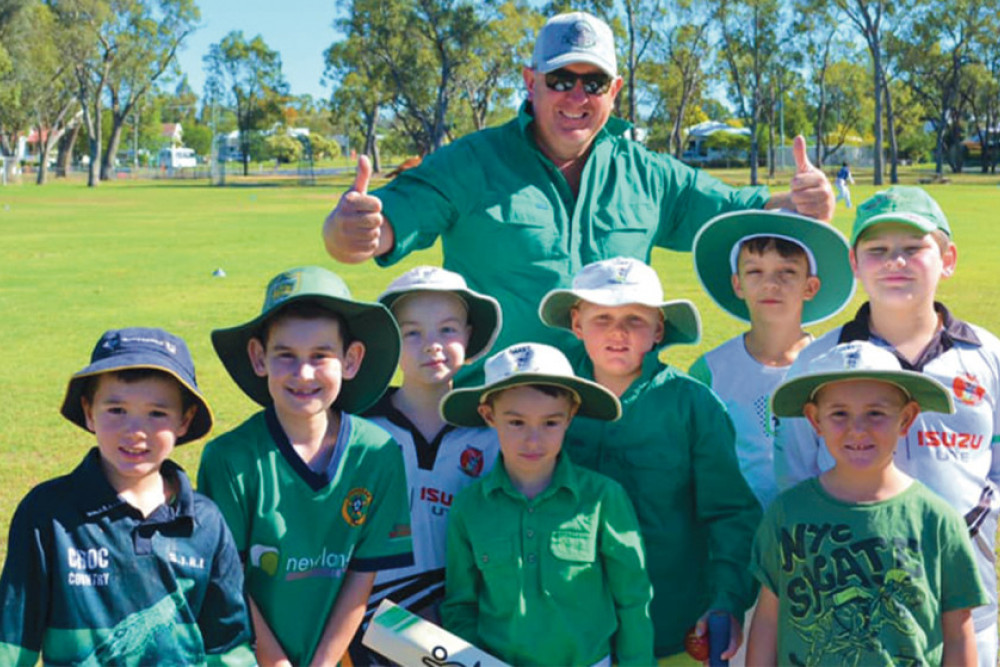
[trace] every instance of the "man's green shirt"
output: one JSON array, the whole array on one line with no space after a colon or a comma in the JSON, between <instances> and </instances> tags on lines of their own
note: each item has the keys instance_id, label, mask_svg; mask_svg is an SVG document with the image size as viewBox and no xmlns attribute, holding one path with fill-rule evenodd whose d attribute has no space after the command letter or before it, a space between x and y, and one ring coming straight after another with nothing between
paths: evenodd
<instances>
[{"instance_id":1,"label":"man's green shirt","mask_svg":"<svg viewBox=\"0 0 1000 667\"><path fill-rule=\"evenodd\" d=\"M567 350L573 338L567 332L542 325L536 312L542 297L551 289L570 286L572 277L587 263L623 255L648 262L654 246L689 252L695 234L706 221L723 212L762 207L769 197L765 188L733 188L666 155L656 154L622 135L630 125L612 117L596 137L585 166L577 197L555 165L536 147L531 127L534 122L526 103L517 118L501 126L470 134L426 157L420 167L406 171L375 194L383 203L383 210L395 231L395 247L377 261L390 266L412 251L429 247L441 237L444 267L463 275L471 288L495 296L503 307L504 325L495 349L526 341L548 343Z\"/></svg>"},{"instance_id":2,"label":"man's green shirt","mask_svg":"<svg viewBox=\"0 0 1000 667\"><path fill-rule=\"evenodd\" d=\"M445 627L482 649L513 665L591 665L611 654L619 665L650 665L653 660L649 604L652 591L645 570L644 554L634 511L622 488L610 479L573 465L566 456L560 456L549 487L531 501L514 488L503 465L498 462L489 475L460 493L454 501L449 517L445 599L441 611Z\"/></svg>"}]
</instances>

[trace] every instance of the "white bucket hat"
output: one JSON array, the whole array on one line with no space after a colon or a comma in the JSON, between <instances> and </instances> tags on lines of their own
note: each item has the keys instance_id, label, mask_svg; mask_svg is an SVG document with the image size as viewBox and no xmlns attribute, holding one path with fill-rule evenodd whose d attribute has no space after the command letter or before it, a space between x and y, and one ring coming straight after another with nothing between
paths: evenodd
<instances>
[{"instance_id":1,"label":"white bucket hat","mask_svg":"<svg viewBox=\"0 0 1000 667\"><path fill-rule=\"evenodd\" d=\"M701 325L697 309L691 301L685 299L664 301L662 287L655 270L639 260L623 257L617 257L585 265L574 278L570 289L555 289L546 294L539 307L539 315L543 322L551 327L572 329L571 310L581 300L604 306L616 306L637 304L659 309L664 318L664 335L657 348L673 344L695 344L701 339Z\"/></svg>"},{"instance_id":2,"label":"white bucket hat","mask_svg":"<svg viewBox=\"0 0 1000 667\"><path fill-rule=\"evenodd\" d=\"M503 389L523 385L546 385L563 387L572 392L579 400L578 415L609 421L617 420L621 414L621 406L616 396L599 384L577 377L573 372L571 365L562 352L552 346L534 343L522 343L507 348L489 358L484 364L485 382L483 386L456 389L448 393L442 400L440 406L441 415L447 422L461 426L485 426L484 422L478 411L479 405L485 402L489 395Z\"/></svg>"},{"instance_id":3,"label":"white bucket hat","mask_svg":"<svg viewBox=\"0 0 1000 667\"><path fill-rule=\"evenodd\" d=\"M951 414L955 412L954 403L948 390L939 382L921 373L902 369L896 356L889 351L866 341L854 341L841 344L801 365L793 364L785 381L776 389L771 398L772 412L776 417L801 417L806 404L812 401L819 390L824 386L834 382L853 380L875 380L892 384L904 392L908 398L918 403L921 410Z\"/></svg>"},{"instance_id":4,"label":"white bucket hat","mask_svg":"<svg viewBox=\"0 0 1000 667\"><path fill-rule=\"evenodd\" d=\"M468 321L472 329L466 351L466 363L473 362L490 351L502 327L502 312L498 301L492 297L471 290L460 274L436 266L418 266L406 272L392 281L383 293L378 297L378 301L391 310L403 297L418 292L442 292L454 294L465 303L468 314Z\"/></svg>"}]
</instances>

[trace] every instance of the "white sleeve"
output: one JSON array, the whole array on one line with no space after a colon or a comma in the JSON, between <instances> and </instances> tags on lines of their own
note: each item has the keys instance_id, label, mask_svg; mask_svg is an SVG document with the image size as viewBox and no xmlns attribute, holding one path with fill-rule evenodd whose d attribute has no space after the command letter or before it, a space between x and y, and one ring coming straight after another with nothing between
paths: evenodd
<instances>
[{"instance_id":1,"label":"white sleeve","mask_svg":"<svg viewBox=\"0 0 1000 667\"><path fill-rule=\"evenodd\" d=\"M780 418L777 425L774 446L774 465L775 475L779 490L784 490L806 479L817 476L822 470L820 466L820 451L823 446L821 441L806 418L798 417L795 418Z\"/></svg>"}]
</instances>

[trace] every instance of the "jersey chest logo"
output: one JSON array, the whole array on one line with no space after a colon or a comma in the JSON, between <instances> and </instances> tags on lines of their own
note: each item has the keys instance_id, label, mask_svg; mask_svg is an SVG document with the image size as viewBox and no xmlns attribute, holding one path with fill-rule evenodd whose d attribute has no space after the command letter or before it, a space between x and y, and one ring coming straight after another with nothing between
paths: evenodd
<instances>
[{"instance_id":1,"label":"jersey chest logo","mask_svg":"<svg viewBox=\"0 0 1000 667\"><path fill-rule=\"evenodd\" d=\"M342 515L344 519L350 526L355 527L362 525L366 521L369 508L371 504L373 496L366 488L355 488L350 491L344 501L342 508Z\"/></svg>"},{"instance_id":2,"label":"jersey chest logo","mask_svg":"<svg viewBox=\"0 0 1000 667\"><path fill-rule=\"evenodd\" d=\"M479 477L482 472L484 464L484 454L482 450L471 446L467 446L460 456L460 469L467 475L471 477Z\"/></svg>"},{"instance_id":3,"label":"jersey chest logo","mask_svg":"<svg viewBox=\"0 0 1000 667\"><path fill-rule=\"evenodd\" d=\"M965 374L954 378L952 385L953 392L957 400L964 405L975 406L979 404L985 396L986 392L985 388L977 382L976 378L970 374Z\"/></svg>"}]
</instances>

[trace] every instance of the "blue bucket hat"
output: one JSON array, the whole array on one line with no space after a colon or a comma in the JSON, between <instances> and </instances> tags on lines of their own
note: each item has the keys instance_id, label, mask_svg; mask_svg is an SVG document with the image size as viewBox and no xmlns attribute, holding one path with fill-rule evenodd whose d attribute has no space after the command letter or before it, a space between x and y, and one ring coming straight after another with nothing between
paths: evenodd
<instances>
[{"instance_id":1,"label":"blue bucket hat","mask_svg":"<svg viewBox=\"0 0 1000 667\"><path fill-rule=\"evenodd\" d=\"M177 445L201 438L212 429L213 417L210 407L198 388L193 360L184 340L159 328L124 328L106 331L98 341L91 355L91 364L71 376L61 409L61 414L70 421L89 432L81 400L89 379L102 374L134 369L148 369L161 371L173 377L192 395L198 405L198 409L185 435L177 438Z\"/></svg>"}]
</instances>

